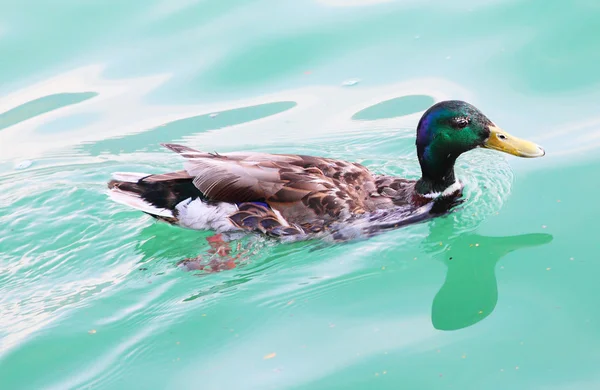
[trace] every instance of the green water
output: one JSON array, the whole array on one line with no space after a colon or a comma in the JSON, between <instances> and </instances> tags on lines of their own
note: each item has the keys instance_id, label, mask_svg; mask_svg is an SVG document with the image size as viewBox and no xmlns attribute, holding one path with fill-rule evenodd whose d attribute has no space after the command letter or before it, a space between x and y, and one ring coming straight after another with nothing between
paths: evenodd
<instances>
[{"instance_id":1,"label":"green water","mask_svg":"<svg viewBox=\"0 0 600 390\"><path fill-rule=\"evenodd\" d=\"M29 1L0 3L0 389L180 389L599 389L600 350L597 223L600 213L597 201L600 140L599 98L600 4L592 0L553 2L537 0L440 1L293 0ZM106 200L105 183L114 171L162 172L181 168L181 160L157 145L172 140L209 151L255 150L314 154L358 161L381 173L418 177L413 131L422 112L433 102L448 98L469 100L508 132L544 145L548 155L541 159L525 160L477 150L460 158L457 175L465 182L467 202L452 215L351 244L325 247L316 243L277 244L261 240L244 242L255 249L234 270L202 275L182 270L176 263L207 251L207 233L188 231L153 222L149 217Z\"/></svg>"}]
</instances>

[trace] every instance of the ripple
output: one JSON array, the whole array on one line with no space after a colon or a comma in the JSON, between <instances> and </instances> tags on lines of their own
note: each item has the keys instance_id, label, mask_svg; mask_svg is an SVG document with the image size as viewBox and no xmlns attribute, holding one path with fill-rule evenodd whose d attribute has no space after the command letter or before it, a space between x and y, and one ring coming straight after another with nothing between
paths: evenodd
<instances>
[{"instance_id":1,"label":"ripple","mask_svg":"<svg viewBox=\"0 0 600 390\"><path fill-rule=\"evenodd\" d=\"M4 189L0 209L2 222L6 228L3 235L3 254L0 270L4 282L2 286L3 296L0 306L7 315L2 317L2 327L10 336L2 338L1 349L5 351L36 330L59 318L59 313L103 291L121 281L131 270L132 258L127 254L128 247L133 248L138 222L129 220L122 222L114 218L111 207L96 207L98 203L106 202L104 196L93 186L83 189L81 179L82 167L61 168L30 171L19 176L18 189L5 180L0 181L0 188ZM118 247L114 246L112 236L118 230L125 241Z\"/></svg>"}]
</instances>

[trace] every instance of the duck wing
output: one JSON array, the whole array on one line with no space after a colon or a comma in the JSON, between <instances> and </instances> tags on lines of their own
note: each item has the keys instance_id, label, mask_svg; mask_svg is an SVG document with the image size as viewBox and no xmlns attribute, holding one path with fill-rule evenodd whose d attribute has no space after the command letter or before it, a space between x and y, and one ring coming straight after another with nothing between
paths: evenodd
<instances>
[{"instance_id":1,"label":"duck wing","mask_svg":"<svg viewBox=\"0 0 600 390\"><path fill-rule=\"evenodd\" d=\"M368 169L359 164L319 157L286 154L240 153L219 154L202 152L185 146L174 144L163 144L163 146L179 154L186 159L184 166L186 172L193 177L193 183L207 199L219 202L239 203L262 201L277 209L289 222L298 225L331 219L339 219L342 213L357 214L364 213L369 207L370 198L369 193L376 192L375 179Z\"/></svg>"}]
</instances>

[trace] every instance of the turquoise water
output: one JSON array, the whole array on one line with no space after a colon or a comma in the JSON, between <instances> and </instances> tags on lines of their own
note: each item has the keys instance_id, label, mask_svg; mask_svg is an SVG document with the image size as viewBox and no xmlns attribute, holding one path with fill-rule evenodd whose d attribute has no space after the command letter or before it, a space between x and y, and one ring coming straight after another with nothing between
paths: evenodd
<instances>
[{"instance_id":1,"label":"turquoise water","mask_svg":"<svg viewBox=\"0 0 600 390\"><path fill-rule=\"evenodd\" d=\"M593 197L599 190L600 119L597 115L600 44L600 5L595 1L547 2L539 0L435 1L298 0L288 1L33 1L0 4L0 373L0 389L136 388L245 389L593 389L600 388L597 366L600 356L597 222L600 208ZM254 150L322 155L361 162L377 172L416 178L419 173L413 131L422 112L434 102L451 98L471 101L506 131L543 145L548 153L543 159L523 160L480 149L460 158L456 172L465 183L467 202L452 215L347 245L325 246L314 243L277 244L259 239L245 239L243 245L251 249L233 270L207 274L184 271L177 263L207 251L207 233L188 231L153 222L149 217L108 201L103 191L112 171L163 172L181 167L181 160L157 145L174 140L207 151Z\"/></svg>"}]
</instances>

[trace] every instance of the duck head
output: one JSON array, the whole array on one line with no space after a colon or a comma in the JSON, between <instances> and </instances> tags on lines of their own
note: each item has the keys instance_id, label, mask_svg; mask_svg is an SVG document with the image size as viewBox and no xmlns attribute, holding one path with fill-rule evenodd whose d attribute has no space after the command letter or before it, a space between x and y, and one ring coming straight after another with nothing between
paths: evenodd
<instances>
[{"instance_id":1,"label":"duck head","mask_svg":"<svg viewBox=\"0 0 600 390\"><path fill-rule=\"evenodd\" d=\"M541 147L531 142L512 136L497 126L480 111L466 102L453 100L439 102L428 109L423 115L418 123L416 143L419 162L421 166L422 176L416 186L417 193L422 195L440 193L455 184L454 167L455 162L459 155L475 148L480 147L496 150L521 157L531 158L544 156L545 152Z\"/></svg>"}]
</instances>

